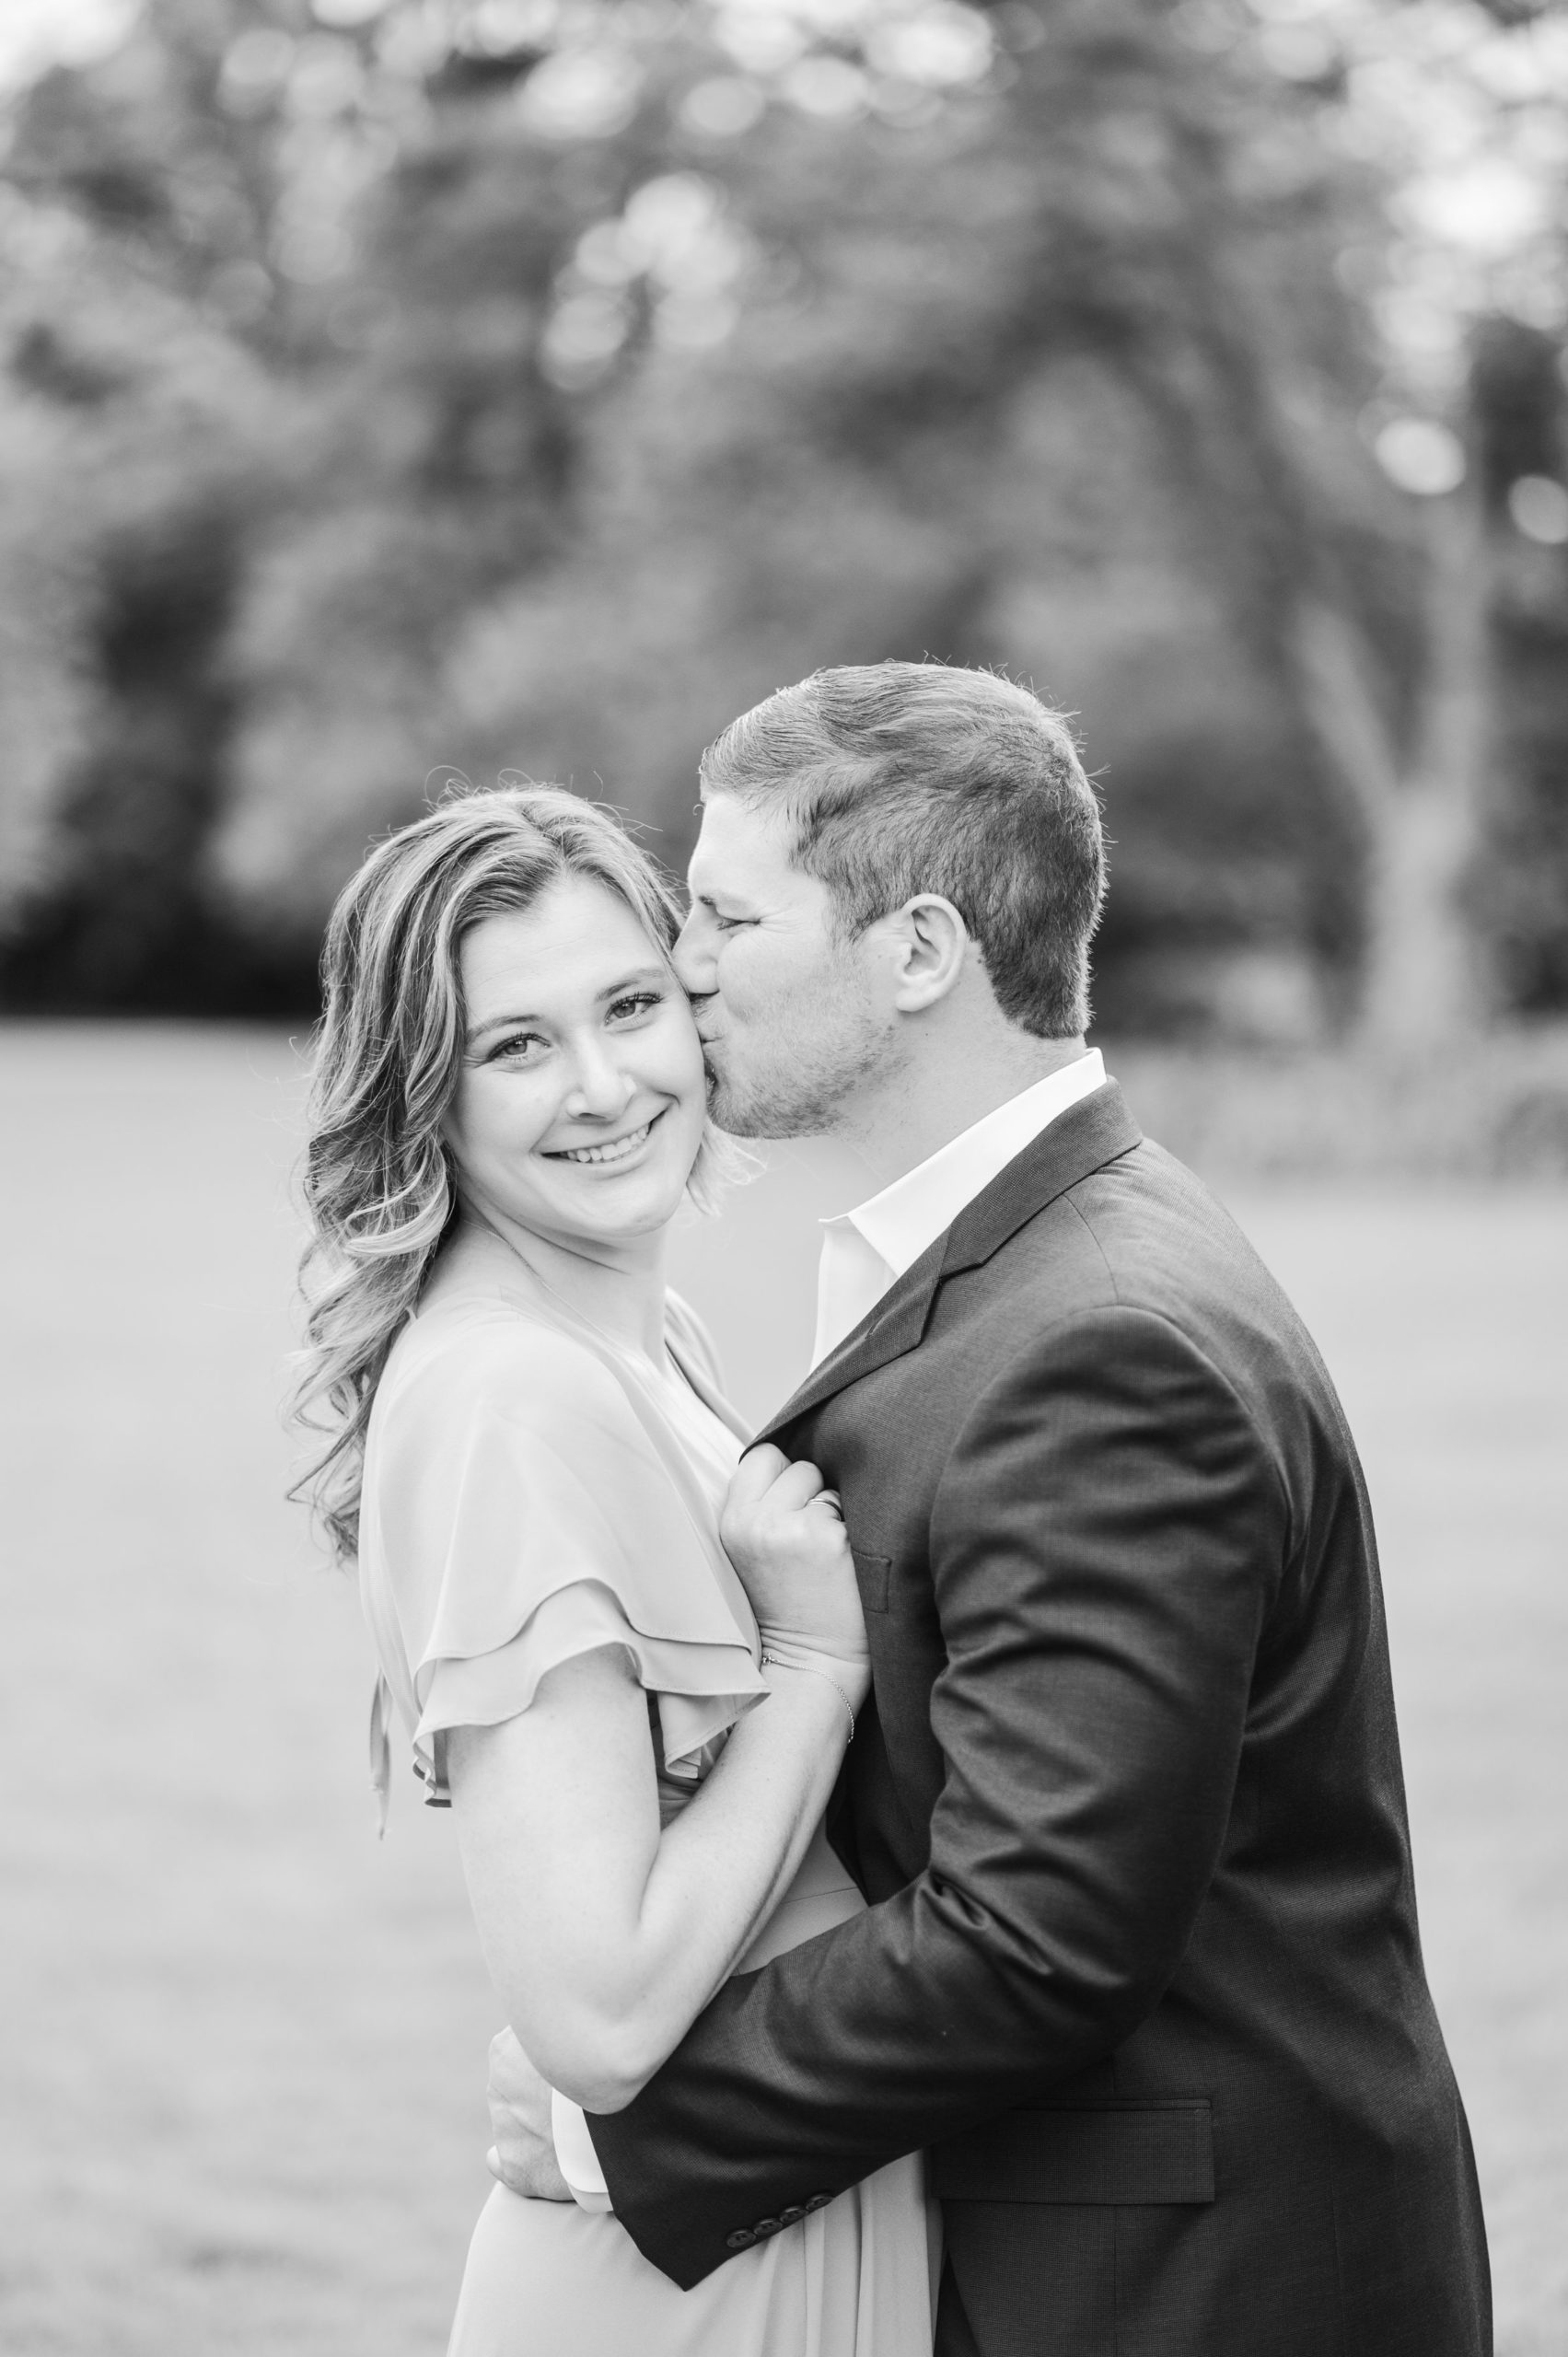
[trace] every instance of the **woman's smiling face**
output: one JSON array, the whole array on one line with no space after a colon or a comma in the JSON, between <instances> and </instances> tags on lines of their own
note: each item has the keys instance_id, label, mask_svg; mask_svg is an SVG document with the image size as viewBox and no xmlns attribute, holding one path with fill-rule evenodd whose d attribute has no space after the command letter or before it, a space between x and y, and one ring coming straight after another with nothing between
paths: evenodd
<instances>
[{"instance_id":1,"label":"woman's smiling face","mask_svg":"<svg viewBox=\"0 0 1568 2357\"><path fill-rule=\"evenodd\" d=\"M464 1193L473 1206L570 1248L649 1235L666 1225L678 1207L702 1141L706 1108L703 1054L688 1003L661 950L631 908L610 888L572 875L552 885L527 908L486 916L465 936L459 955L467 1025L459 1081L443 1129Z\"/></svg>"}]
</instances>

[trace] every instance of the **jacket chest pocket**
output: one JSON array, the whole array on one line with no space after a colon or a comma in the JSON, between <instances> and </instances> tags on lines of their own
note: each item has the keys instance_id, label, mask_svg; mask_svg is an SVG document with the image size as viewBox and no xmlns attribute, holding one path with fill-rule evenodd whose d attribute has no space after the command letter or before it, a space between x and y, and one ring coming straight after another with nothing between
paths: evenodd
<instances>
[{"instance_id":1,"label":"jacket chest pocket","mask_svg":"<svg viewBox=\"0 0 1568 2357\"><path fill-rule=\"evenodd\" d=\"M863 1608L867 1613L886 1613L888 1609L892 1568L890 1556L856 1547L852 1543L851 1547Z\"/></svg>"}]
</instances>

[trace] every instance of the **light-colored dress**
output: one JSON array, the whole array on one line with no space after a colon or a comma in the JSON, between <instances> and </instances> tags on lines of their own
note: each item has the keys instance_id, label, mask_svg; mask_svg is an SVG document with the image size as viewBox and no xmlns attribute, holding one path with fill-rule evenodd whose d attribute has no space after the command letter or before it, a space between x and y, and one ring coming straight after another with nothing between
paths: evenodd
<instances>
[{"instance_id":1,"label":"light-colored dress","mask_svg":"<svg viewBox=\"0 0 1568 2357\"><path fill-rule=\"evenodd\" d=\"M668 1301L669 1370L662 1376L549 1292L501 1238L472 1229L457 1237L391 1353L374 1406L367 1442L361 1523L361 1590L380 1666L372 1745L384 1791L388 1728L394 1713L412 1741L415 1769L434 1800L446 1798L444 1733L454 1725L495 1724L528 1707L540 1677L558 1662L607 1643L621 1643L649 1698L651 1736L664 1821L692 1798L737 1718L764 1697L755 1619L718 1538L718 1512L747 1434L719 1392L702 1328L674 1295ZM911 2155L740 2255L684 2293L644 2258L614 2215L494 2189L472 2239L447 2357L918 2357L933 2344L930 2251L921 2160ZM749 1968L858 1912L864 1903L819 1830L792 1887L738 1968Z\"/></svg>"}]
</instances>

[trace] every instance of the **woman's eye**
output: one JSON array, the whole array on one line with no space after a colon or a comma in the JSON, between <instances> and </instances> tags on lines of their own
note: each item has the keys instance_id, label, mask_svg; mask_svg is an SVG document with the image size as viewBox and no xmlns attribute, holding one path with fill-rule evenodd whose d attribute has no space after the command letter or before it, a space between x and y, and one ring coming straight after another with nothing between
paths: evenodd
<instances>
[{"instance_id":1,"label":"woman's eye","mask_svg":"<svg viewBox=\"0 0 1568 2357\"><path fill-rule=\"evenodd\" d=\"M755 922L754 920L734 918L716 915L714 919L716 929L723 933L740 929Z\"/></svg>"},{"instance_id":2,"label":"woman's eye","mask_svg":"<svg viewBox=\"0 0 1568 2357\"><path fill-rule=\"evenodd\" d=\"M648 991L627 993L612 1002L608 1011L610 1019L634 1017L664 1004L664 993L657 992Z\"/></svg>"},{"instance_id":3,"label":"woman's eye","mask_svg":"<svg viewBox=\"0 0 1568 2357\"><path fill-rule=\"evenodd\" d=\"M506 1037L494 1043L485 1061L493 1062L503 1061L515 1062L526 1058L530 1050L547 1045L540 1034L527 1032L519 1032Z\"/></svg>"}]
</instances>

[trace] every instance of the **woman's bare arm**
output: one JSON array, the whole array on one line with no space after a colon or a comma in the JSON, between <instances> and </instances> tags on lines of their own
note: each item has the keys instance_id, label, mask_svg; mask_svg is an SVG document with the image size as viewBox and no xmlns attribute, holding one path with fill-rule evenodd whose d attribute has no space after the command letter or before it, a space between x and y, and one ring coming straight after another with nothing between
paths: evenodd
<instances>
[{"instance_id":1,"label":"woman's bare arm","mask_svg":"<svg viewBox=\"0 0 1568 2357\"><path fill-rule=\"evenodd\" d=\"M594 2113L621 2110L653 2075L738 1959L794 1875L830 1794L849 1732L844 1706L825 1678L795 1669L769 1667L770 1696L738 1723L702 1791L661 1837L647 1704L621 1648L608 1646L565 1662L543 1677L529 1709L496 1725L451 1730L447 1763L463 1864L486 1959L519 2042L551 2084Z\"/></svg>"},{"instance_id":2,"label":"woman's bare arm","mask_svg":"<svg viewBox=\"0 0 1568 2357\"><path fill-rule=\"evenodd\" d=\"M721 1525L725 1543L748 1585L763 1635L768 1697L734 1725L715 1768L680 1817L661 1834L645 1699L620 1646L598 1647L546 1673L528 1709L494 1726L452 1729L447 1767L468 1884L488 1963L519 2043L553 2086L595 2113L622 2109L653 2075L735 1965L794 1875L826 1804L868 1678L864 1623L842 1518L817 1468L765 1446L748 1453L731 1483ZM784 1659L768 1661L770 1630Z\"/></svg>"}]
</instances>

